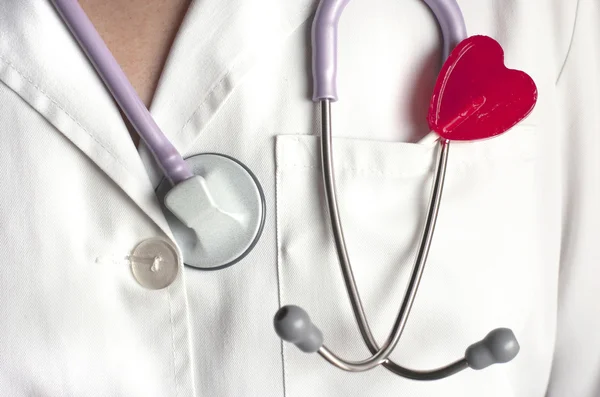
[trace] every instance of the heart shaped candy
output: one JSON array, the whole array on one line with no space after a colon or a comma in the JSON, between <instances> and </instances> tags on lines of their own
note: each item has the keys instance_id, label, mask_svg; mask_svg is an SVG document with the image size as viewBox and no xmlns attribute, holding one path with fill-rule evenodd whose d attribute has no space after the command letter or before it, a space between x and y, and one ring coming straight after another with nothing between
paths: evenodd
<instances>
[{"instance_id":1,"label":"heart shaped candy","mask_svg":"<svg viewBox=\"0 0 600 397\"><path fill-rule=\"evenodd\" d=\"M472 36L459 43L446 60L438 77L429 109L428 120L430 129L446 140L469 141L483 139L498 135L508 130L526 117L533 109L537 100L537 88L532 78L522 71L507 69L504 64L504 53L499 43L487 36Z\"/></svg>"}]
</instances>

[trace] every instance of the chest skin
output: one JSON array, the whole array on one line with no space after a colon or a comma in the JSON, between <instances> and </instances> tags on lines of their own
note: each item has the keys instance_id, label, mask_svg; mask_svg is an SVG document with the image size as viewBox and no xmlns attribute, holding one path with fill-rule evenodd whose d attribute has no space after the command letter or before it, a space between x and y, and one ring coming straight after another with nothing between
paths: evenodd
<instances>
[{"instance_id":1,"label":"chest skin","mask_svg":"<svg viewBox=\"0 0 600 397\"><path fill-rule=\"evenodd\" d=\"M152 0L148 1L134 0L125 1L113 0L80 0L80 4L94 25L135 89L145 105L149 107L152 101L159 79L172 44L191 0ZM140 139L126 120L132 138L137 145Z\"/></svg>"}]
</instances>

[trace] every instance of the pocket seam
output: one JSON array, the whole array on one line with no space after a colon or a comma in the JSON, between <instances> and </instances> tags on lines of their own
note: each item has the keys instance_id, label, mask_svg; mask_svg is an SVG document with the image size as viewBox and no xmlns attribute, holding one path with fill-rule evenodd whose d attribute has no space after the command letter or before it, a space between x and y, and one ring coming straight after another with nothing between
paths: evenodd
<instances>
[{"instance_id":1,"label":"pocket seam","mask_svg":"<svg viewBox=\"0 0 600 397\"><path fill-rule=\"evenodd\" d=\"M339 141L338 145L334 145L334 164L336 172L347 172L378 175L396 178L406 178L422 176L434 171L437 154L437 144L408 144L401 142L373 141L369 140L349 138L333 138ZM508 151L503 148L490 151L489 146L481 146L468 150L473 150L474 156L464 157L464 147L455 148L459 145L468 145L461 143L455 143L454 151L459 150L459 156L453 155L453 147L450 148L449 161L448 167L452 167L453 172L463 172L474 166L485 167L503 167L503 161L516 160L522 163L528 163L535 160L537 153L535 149L538 132L532 125L520 126L527 137L511 142L522 143L517 151ZM320 169L320 158L319 137L314 135L276 135L276 169ZM343 159L335 154L336 149L342 153L347 154L350 158L349 162L370 163L376 166L363 167L345 164ZM394 166L398 165L406 168L400 172L392 170L392 162L398 162ZM282 158L286 154L295 158ZM408 155L406 159L402 157L402 152ZM398 151L390 151L395 145ZM363 154L360 145L365 145ZM378 165L378 161L384 162Z\"/></svg>"}]
</instances>

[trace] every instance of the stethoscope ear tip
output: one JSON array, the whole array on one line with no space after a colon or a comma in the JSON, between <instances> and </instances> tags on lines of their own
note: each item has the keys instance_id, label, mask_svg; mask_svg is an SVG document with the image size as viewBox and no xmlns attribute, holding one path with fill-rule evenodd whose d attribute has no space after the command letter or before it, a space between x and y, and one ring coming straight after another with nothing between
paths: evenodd
<instances>
[{"instance_id":1,"label":"stethoscope ear tip","mask_svg":"<svg viewBox=\"0 0 600 397\"><path fill-rule=\"evenodd\" d=\"M283 340L294 344L302 351L308 353L313 353L318 351L323 344L323 337L322 333L313 323L305 310L295 305L288 305L280 308L274 316L274 325L277 335Z\"/></svg>"},{"instance_id":2,"label":"stethoscope ear tip","mask_svg":"<svg viewBox=\"0 0 600 397\"><path fill-rule=\"evenodd\" d=\"M480 341L475 343L468 347L465 353L465 358L470 368L477 370L483 369L491 365L501 363L505 363L510 361L516 357L520 350L519 344L512 330L505 328L497 328L488 333L485 338Z\"/></svg>"}]
</instances>

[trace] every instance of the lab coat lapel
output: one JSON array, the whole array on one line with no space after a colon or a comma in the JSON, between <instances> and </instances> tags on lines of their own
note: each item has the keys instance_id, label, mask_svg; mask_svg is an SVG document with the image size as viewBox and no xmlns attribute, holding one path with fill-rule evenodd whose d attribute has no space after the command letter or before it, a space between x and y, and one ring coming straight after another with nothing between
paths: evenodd
<instances>
[{"instance_id":1,"label":"lab coat lapel","mask_svg":"<svg viewBox=\"0 0 600 397\"><path fill-rule=\"evenodd\" d=\"M10 87L94 162L160 227L170 236L170 231L154 195L152 187L140 158L137 153L117 106L81 50L74 40L49 1L9 0L0 2L0 15L10 16L2 19L0 26L0 80Z\"/></svg>"},{"instance_id":2,"label":"lab coat lapel","mask_svg":"<svg viewBox=\"0 0 600 397\"><path fill-rule=\"evenodd\" d=\"M206 0L192 2L168 58L152 103L151 112L175 146L185 155L190 147L206 126L222 107L228 97L242 80L246 73L262 59L271 57L279 51L279 47L290 34L311 15L317 2L313 0L282 1L278 0ZM142 157L151 162L146 151Z\"/></svg>"},{"instance_id":3,"label":"lab coat lapel","mask_svg":"<svg viewBox=\"0 0 600 397\"><path fill-rule=\"evenodd\" d=\"M138 157L116 104L49 1L9 0L0 3L0 15L11 15L0 26L0 79L17 93L92 160L125 192L170 236L169 230L152 190L161 178L161 174L143 144ZM150 109L155 120L179 151L184 155L245 75L262 58L272 56L288 36L311 15L316 5L316 0L300 0L289 2L274 0L206 0L192 2L168 58Z\"/></svg>"}]
</instances>

